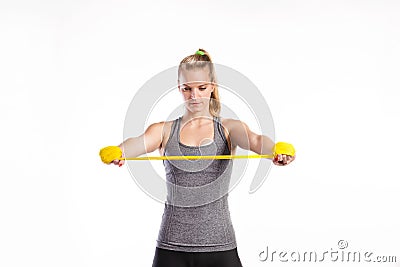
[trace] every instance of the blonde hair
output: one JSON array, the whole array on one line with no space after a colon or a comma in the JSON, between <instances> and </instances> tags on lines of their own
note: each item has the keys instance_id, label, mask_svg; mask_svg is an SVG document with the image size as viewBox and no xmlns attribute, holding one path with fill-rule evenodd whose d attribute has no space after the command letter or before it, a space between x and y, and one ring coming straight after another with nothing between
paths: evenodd
<instances>
[{"instance_id":1,"label":"blonde hair","mask_svg":"<svg viewBox=\"0 0 400 267\"><path fill-rule=\"evenodd\" d=\"M200 48L196 53L191 55L187 56L180 62L178 70L178 82L182 69L187 70L200 69L204 69L207 65L209 69L209 78L213 85L214 89L211 94L209 105L209 111L212 116L219 117L220 111L221 111L221 107L217 81L214 66L210 56L208 52Z\"/></svg>"}]
</instances>

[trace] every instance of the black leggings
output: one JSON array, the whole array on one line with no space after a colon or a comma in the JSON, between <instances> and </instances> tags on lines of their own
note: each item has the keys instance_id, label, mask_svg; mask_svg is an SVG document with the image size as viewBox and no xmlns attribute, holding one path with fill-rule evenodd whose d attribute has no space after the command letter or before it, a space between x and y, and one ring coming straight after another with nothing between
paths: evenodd
<instances>
[{"instance_id":1,"label":"black leggings","mask_svg":"<svg viewBox=\"0 0 400 267\"><path fill-rule=\"evenodd\" d=\"M153 263L152 267L243 267L240 260L237 252L237 248L232 249L224 251L206 252L191 252L177 251L156 247Z\"/></svg>"}]
</instances>

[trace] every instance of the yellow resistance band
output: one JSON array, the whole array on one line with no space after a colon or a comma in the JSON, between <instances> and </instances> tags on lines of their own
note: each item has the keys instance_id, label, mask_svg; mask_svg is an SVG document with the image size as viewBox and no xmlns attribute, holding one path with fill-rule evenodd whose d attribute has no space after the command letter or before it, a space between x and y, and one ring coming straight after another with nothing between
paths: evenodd
<instances>
[{"instance_id":1,"label":"yellow resistance band","mask_svg":"<svg viewBox=\"0 0 400 267\"><path fill-rule=\"evenodd\" d=\"M248 155L223 155L189 156L160 156L140 157L136 157L130 158L122 157L122 150L117 146L111 146L105 147L101 149L99 154L103 162L108 164L117 159L118 160L165 160L163 159L172 160L195 159L226 159L249 158L274 158L278 154L284 154L292 156L295 154L295 149L291 144L282 142L278 142L273 148L274 154L272 155L265 154L265 155L260 154Z\"/></svg>"},{"instance_id":2,"label":"yellow resistance band","mask_svg":"<svg viewBox=\"0 0 400 267\"><path fill-rule=\"evenodd\" d=\"M221 155L207 156L209 155L203 156L155 156L143 157L123 158L119 158L119 160L173 160L194 159L223 159L252 158L272 158L275 156L271 155L263 155L256 154L252 155Z\"/></svg>"}]
</instances>

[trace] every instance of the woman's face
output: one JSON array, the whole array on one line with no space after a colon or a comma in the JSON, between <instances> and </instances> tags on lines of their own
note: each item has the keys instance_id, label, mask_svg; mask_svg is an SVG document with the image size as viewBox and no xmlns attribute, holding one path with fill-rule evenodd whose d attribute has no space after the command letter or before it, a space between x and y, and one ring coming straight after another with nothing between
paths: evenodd
<instances>
[{"instance_id":1,"label":"woman's face","mask_svg":"<svg viewBox=\"0 0 400 267\"><path fill-rule=\"evenodd\" d=\"M207 68L203 69L193 70L182 70L179 77L178 84L179 91L181 92L186 106L189 110L193 112L202 110L209 107L209 103L212 91L213 91L213 86L210 80L209 76L209 72Z\"/></svg>"}]
</instances>

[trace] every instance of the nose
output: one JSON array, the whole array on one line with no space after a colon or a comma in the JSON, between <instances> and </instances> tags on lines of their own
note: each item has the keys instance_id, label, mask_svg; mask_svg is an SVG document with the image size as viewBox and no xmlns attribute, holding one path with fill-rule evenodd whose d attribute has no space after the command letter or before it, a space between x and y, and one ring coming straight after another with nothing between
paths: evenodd
<instances>
[{"instance_id":1,"label":"nose","mask_svg":"<svg viewBox=\"0 0 400 267\"><path fill-rule=\"evenodd\" d=\"M191 93L191 99L197 99L199 95L199 90L196 88L192 88Z\"/></svg>"}]
</instances>

